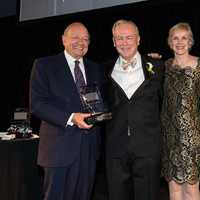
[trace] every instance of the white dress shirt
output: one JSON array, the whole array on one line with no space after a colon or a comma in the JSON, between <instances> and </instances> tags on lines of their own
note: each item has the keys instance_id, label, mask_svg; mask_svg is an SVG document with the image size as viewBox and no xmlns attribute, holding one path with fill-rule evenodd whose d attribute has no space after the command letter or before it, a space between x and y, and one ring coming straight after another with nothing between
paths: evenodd
<instances>
[{"instance_id":1,"label":"white dress shirt","mask_svg":"<svg viewBox=\"0 0 200 200\"><path fill-rule=\"evenodd\" d=\"M64 54L68 64L71 72L75 82L75 73L74 75L75 61L78 60L74 58L65 51L67 50L64 50ZM86 85L87 83L85 69L83 61L83 58L79 58L81 59L78 59L79 63L80 71L81 69Z\"/></svg>"},{"instance_id":2,"label":"white dress shirt","mask_svg":"<svg viewBox=\"0 0 200 200\"><path fill-rule=\"evenodd\" d=\"M138 51L132 60L136 59L135 66L129 65L125 71L123 68L123 63L125 63L128 61L125 61L120 55L116 62L113 70L111 76L119 85L123 90L128 98L129 100L135 92L143 82L145 78L144 77L144 76L141 59L141 56ZM132 135L131 134L130 132L130 128L128 125L128 136Z\"/></svg>"},{"instance_id":3,"label":"white dress shirt","mask_svg":"<svg viewBox=\"0 0 200 200\"><path fill-rule=\"evenodd\" d=\"M74 80L75 82L75 76L74 72L75 64L75 60L78 60L74 58L65 51L67 50L64 50L64 54L68 64ZM83 58L80 58L79 61L80 62L79 65L81 71L82 71L85 82L87 85L86 72L85 74L85 69L83 61ZM68 125L72 126L74 125L72 121L72 120L74 113L72 113L69 118L67 122L66 126Z\"/></svg>"},{"instance_id":4,"label":"white dress shirt","mask_svg":"<svg viewBox=\"0 0 200 200\"><path fill-rule=\"evenodd\" d=\"M113 70L111 76L119 85L123 90L128 98L129 100L135 92L143 82L145 78L144 77L143 69L142 68L141 56L138 51L133 59L136 59L136 63L135 66L133 66L129 65L127 69L125 71L122 66L124 62L126 62L120 55L116 62Z\"/></svg>"}]
</instances>

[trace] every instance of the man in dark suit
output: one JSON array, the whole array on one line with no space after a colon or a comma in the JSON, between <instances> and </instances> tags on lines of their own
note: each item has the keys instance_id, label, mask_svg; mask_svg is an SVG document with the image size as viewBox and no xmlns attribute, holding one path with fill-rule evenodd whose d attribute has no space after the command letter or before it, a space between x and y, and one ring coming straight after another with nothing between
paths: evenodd
<instances>
[{"instance_id":1,"label":"man in dark suit","mask_svg":"<svg viewBox=\"0 0 200 200\"><path fill-rule=\"evenodd\" d=\"M137 26L132 21L122 20L118 20L113 26L112 32L114 45L119 54L119 57L106 65L106 69L111 69L107 87L108 89L108 99L111 107L113 119L107 123L106 142L106 161L108 184L109 200L158 200L160 165L161 141L160 118L160 108L162 96L163 66L162 62L148 57L141 56L138 51L138 47L140 42L140 36Z\"/></svg>"},{"instance_id":2,"label":"man in dark suit","mask_svg":"<svg viewBox=\"0 0 200 200\"><path fill-rule=\"evenodd\" d=\"M80 96L79 90L82 85L91 85L95 83L100 86L101 74L99 66L93 62L82 57L88 52L89 38L89 33L85 26L81 23L76 22L69 25L65 30L62 39L65 50L57 55L37 59L34 63L31 77L30 90L30 105L32 113L41 119L40 136L38 159L38 164L44 168L44 200L89 200L93 184L95 172L96 161L98 154L99 132L98 128L88 124L84 121L86 117L90 116L90 113L83 113L83 107Z\"/></svg>"}]
</instances>

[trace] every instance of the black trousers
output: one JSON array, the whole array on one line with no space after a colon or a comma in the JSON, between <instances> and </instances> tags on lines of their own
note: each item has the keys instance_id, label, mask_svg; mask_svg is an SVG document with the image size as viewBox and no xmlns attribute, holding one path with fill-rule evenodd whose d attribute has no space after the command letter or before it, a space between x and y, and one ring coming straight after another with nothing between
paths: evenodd
<instances>
[{"instance_id":1,"label":"black trousers","mask_svg":"<svg viewBox=\"0 0 200 200\"><path fill-rule=\"evenodd\" d=\"M91 146L90 141L85 134L82 138L81 150L80 155L72 164L66 167L44 167L44 200L89 200L91 195L94 180L96 164L96 159L94 159L93 151L91 153Z\"/></svg>"},{"instance_id":2,"label":"black trousers","mask_svg":"<svg viewBox=\"0 0 200 200\"><path fill-rule=\"evenodd\" d=\"M135 156L134 154L130 154L126 153L122 158L111 158L107 159L107 165L106 163L107 170L108 188L109 196L109 200L159 200L160 165L160 159L148 156L143 157L139 156Z\"/></svg>"}]
</instances>

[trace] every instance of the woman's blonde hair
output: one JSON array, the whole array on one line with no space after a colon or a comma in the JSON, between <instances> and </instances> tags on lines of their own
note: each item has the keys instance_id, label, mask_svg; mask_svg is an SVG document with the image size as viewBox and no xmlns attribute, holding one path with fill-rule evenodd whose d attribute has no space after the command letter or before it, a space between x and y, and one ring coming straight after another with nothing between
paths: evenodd
<instances>
[{"instance_id":1,"label":"woman's blonde hair","mask_svg":"<svg viewBox=\"0 0 200 200\"><path fill-rule=\"evenodd\" d=\"M193 45L194 45L194 41L193 34L191 28L189 24L184 22L179 22L181 23L178 23L172 27L170 28L168 36L168 45L171 46L171 40L173 33L177 30L184 30L188 32L189 34L189 48L190 50Z\"/></svg>"}]
</instances>

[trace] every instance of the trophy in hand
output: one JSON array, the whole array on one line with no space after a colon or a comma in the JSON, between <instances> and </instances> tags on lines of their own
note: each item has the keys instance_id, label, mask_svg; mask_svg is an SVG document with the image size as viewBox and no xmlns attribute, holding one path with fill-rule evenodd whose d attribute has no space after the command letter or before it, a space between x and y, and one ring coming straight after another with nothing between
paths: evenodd
<instances>
[{"instance_id":1,"label":"trophy in hand","mask_svg":"<svg viewBox=\"0 0 200 200\"><path fill-rule=\"evenodd\" d=\"M89 125L98 123L103 121L108 120L112 118L112 113L107 111L109 110L108 109L105 103L102 98L101 94L97 86L95 85L91 85L93 86L83 86L80 91L80 94L84 110L84 112L91 113L91 116L86 118L85 121Z\"/></svg>"}]
</instances>

